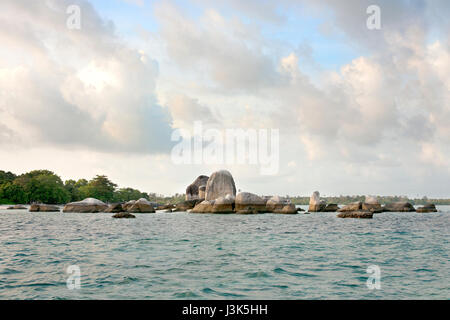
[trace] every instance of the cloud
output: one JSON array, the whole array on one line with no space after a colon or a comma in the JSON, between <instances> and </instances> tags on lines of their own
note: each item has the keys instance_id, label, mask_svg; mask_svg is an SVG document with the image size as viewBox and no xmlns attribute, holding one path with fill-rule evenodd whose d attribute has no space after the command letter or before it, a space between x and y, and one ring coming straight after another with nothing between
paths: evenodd
<instances>
[{"instance_id":1,"label":"cloud","mask_svg":"<svg viewBox=\"0 0 450 320\"><path fill-rule=\"evenodd\" d=\"M7 58L0 69L0 112L15 120L14 131L39 144L52 144L67 148L85 148L110 152L162 153L170 150L171 119L169 113L156 102L155 88L159 65L144 53L129 47L117 37L111 24L102 21L89 3L82 1L76 2L81 8L82 30L69 30L66 26L66 8L74 1L2 1L0 8L0 41L8 44L0 49L0 55ZM19 59L9 58L18 52Z\"/></svg>"}]
</instances>

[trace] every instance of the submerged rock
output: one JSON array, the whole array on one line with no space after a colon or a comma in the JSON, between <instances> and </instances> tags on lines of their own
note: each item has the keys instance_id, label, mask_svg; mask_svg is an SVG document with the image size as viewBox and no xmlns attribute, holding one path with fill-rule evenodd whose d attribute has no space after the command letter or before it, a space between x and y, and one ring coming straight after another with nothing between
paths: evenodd
<instances>
[{"instance_id":1,"label":"submerged rock","mask_svg":"<svg viewBox=\"0 0 450 320\"><path fill-rule=\"evenodd\" d=\"M261 212L265 212L267 211L266 206L266 200L254 194L246 192L241 192L236 196L235 203L235 209L236 211L247 210Z\"/></svg>"},{"instance_id":2,"label":"submerged rock","mask_svg":"<svg viewBox=\"0 0 450 320\"><path fill-rule=\"evenodd\" d=\"M42 204L34 204L30 206L29 212L60 212L60 208L58 206Z\"/></svg>"},{"instance_id":3,"label":"submerged rock","mask_svg":"<svg viewBox=\"0 0 450 320\"><path fill-rule=\"evenodd\" d=\"M350 211L342 212L337 215L337 217L342 218L351 218L368 219L372 219L374 213L370 211L363 210L360 210L356 211Z\"/></svg>"},{"instance_id":4,"label":"submerged rock","mask_svg":"<svg viewBox=\"0 0 450 320\"><path fill-rule=\"evenodd\" d=\"M310 199L308 212L319 212L323 211L326 207L326 203L325 201L320 199L320 193L317 191L316 191L311 195Z\"/></svg>"},{"instance_id":5,"label":"submerged rock","mask_svg":"<svg viewBox=\"0 0 450 320\"><path fill-rule=\"evenodd\" d=\"M422 207L419 207L416 211L419 213L425 213L438 212L434 204L427 204Z\"/></svg>"},{"instance_id":6,"label":"submerged rock","mask_svg":"<svg viewBox=\"0 0 450 320\"><path fill-rule=\"evenodd\" d=\"M136 218L133 214L126 212L120 212L115 214L111 217L118 219L123 218L127 219L132 218Z\"/></svg>"},{"instance_id":7,"label":"submerged rock","mask_svg":"<svg viewBox=\"0 0 450 320\"><path fill-rule=\"evenodd\" d=\"M209 178L208 176L202 175L201 175L191 184L187 187L186 192L186 201L200 199L205 199L205 195L206 185ZM199 190L203 187L203 191Z\"/></svg>"},{"instance_id":8,"label":"submerged rock","mask_svg":"<svg viewBox=\"0 0 450 320\"><path fill-rule=\"evenodd\" d=\"M8 210L26 210L27 208L25 206L21 205L13 205L15 206L11 206L6 209Z\"/></svg>"},{"instance_id":9,"label":"submerged rock","mask_svg":"<svg viewBox=\"0 0 450 320\"><path fill-rule=\"evenodd\" d=\"M416 211L414 207L411 203L405 202L393 202L395 203L390 203L385 205L383 209L388 212L414 212Z\"/></svg>"},{"instance_id":10,"label":"submerged rock","mask_svg":"<svg viewBox=\"0 0 450 320\"><path fill-rule=\"evenodd\" d=\"M234 197L236 196L236 188L234 180L230 172L226 170L214 172L208 180L206 185L205 196L205 200L213 200L230 195Z\"/></svg>"},{"instance_id":11,"label":"submerged rock","mask_svg":"<svg viewBox=\"0 0 450 320\"><path fill-rule=\"evenodd\" d=\"M96 213L105 211L108 207L105 203L97 199L91 198L87 198L82 201L69 203L64 206L63 212L89 213Z\"/></svg>"},{"instance_id":12,"label":"submerged rock","mask_svg":"<svg viewBox=\"0 0 450 320\"><path fill-rule=\"evenodd\" d=\"M346 205L337 211L340 212L350 212L355 211L362 210L362 202L356 202Z\"/></svg>"}]
</instances>

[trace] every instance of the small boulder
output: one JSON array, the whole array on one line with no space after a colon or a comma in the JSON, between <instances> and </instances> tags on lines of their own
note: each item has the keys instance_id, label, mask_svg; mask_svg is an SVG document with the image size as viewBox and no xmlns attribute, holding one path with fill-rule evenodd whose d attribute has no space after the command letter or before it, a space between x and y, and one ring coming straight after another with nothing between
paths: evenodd
<instances>
[{"instance_id":1,"label":"small boulder","mask_svg":"<svg viewBox=\"0 0 450 320\"><path fill-rule=\"evenodd\" d=\"M339 210L339 208L337 204L327 204L325 208L321 211L326 212L335 212Z\"/></svg>"},{"instance_id":2,"label":"small boulder","mask_svg":"<svg viewBox=\"0 0 450 320\"><path fill-rule=\"evenodd\" d=\"M93 213L104 212L108 207L105 203L97 199L91 198L87 198L82 201L69 203L64 206L63 212L89 213Z\"/></svg>"},{"instance_id":3,"label":"small boulder","mask_svg":"<svg viewBox=\"0 0 450 320\"><path fill-rule=\"evenodd\" d=\"M308 212L319 212L323 211L326 207L326 203L325 201L320 199L320 193L317 191L316 191L311 195L310 199Z\"/></svg>"},{"instance_id":4,"label":"small boulder","mask_svg":"<svg viewBox=\"0 0 450 320\"><path fill-rule=\"evenodd\" d=\"M356 211L350 211L342 212L337 215L337 217L342 218L349 218L368 219L372 219L374 213L370 211L364 210L360 210Z\"/></svg>"},{"instance_id":5,"label":"small boulder","mask_svg":"<svg viewBox=\"0 0 450 320\"><path fill-rule=\"evenodd\" d=\"M195 206L191 211L193 213L212 213L214 202L214 200L209 200L211 201L205 200Z\"/></svg>"},{"instance_id":6,"label":"small boulder","mask_svg":"<svg viewBox=\"0 0 450 320\"><path fill-rule=\"evenodd\" d=\"M115 214L111 217L118 219L123 218L127 219L132 218L137 218L134 215L127 212L120 212Z\"/></svg>"},{"instance_id":7,"label":"small boulder","mask_svg":"<svg viewBox=\"0 0 450 320\"><path fill-rule=\"evenodd\" d=\"M438 212L435 205L433 204L427 204L422 207L419 207L416 211L419 213L425 213Z\"/></svg>"},{"instance_id":8,"label":"small boulder","mask_svg":"<svg viewBox=\"0 0 450 320\"><path fill-rule=\"evenodd\" d=\"M266 212L266 200L254 194L246 192L241 192L236 196L235 203L235 209L236 211L247 210L262 212Z\"/></svg>"},{"instance_id":9,"label":"small boulder","mask_svg":"<svg viewBox=\"0 0 450 320\"><path fill-rule=\"evenodd\" d=\"M277 209L273 211L273 213L282 214L298 214L298 213L297 209L294 204L291 203L286 205L281 209Z\"/></svg>"},{"instance_id":10,"label":"small boulder","mask_svg":"<svg viewBox=\"0 0 450 320\"><path fill-rule=\"evenodd\" d=\"M414 207L411 203L405 202L393 202L395 203L390 203L385 205L383 209L388 212L414 212L416 211Z\"/></svg>"},{"instance_id":11,"label":"small boulder","mask_svg":"<svg viewBox=\"0 0 450 320\"><path fill-rule=\"evenodd\" d=\"M236 214L241 214L245 215L250 214L259 214L260 212L258 210L250 208L245 208L247 209L244 209L236 211Z\"/></svg>"},{"instance_id":12,"label":"small boulder","mask_svg":"<svg viewBox=\"0 0 450 320\"><path fill-rule=\"evenodd\" d=\"M230 172L226 170L214 172L208 180L206 185L205 196L205 200L213 200L230 195L234 197L236 196L236 188L234 180Z\"/></svg>"},{"instance_id":13,"label":"small boulder","mask_svg":"<svg viewBox=\"0 0 450 320\"><path fill-rule=\"evenodd\" d=\"M203 200L197 199L190 199L192 200L187 200L180 203L176 204L174 211L175 212L186 211L194 208L195 206L196 205L202 201Z\"/></svg>"},{"instance_id":14,"label":"small boulder","mask_svg":"<svg viewBox=\"0 0 450 320\"><path fill-rule=\"evenodd\" d=\"M206 185L209 178L208 176L202 175L201 175L191 184L186 188L186 198L185 198L187 201L192 200L201 199L205 199L205 192L206 186L204 190L203 188L203 193L200 192L200 188Z\"/></svg>"},{"instance_id":15,"label":"small boulder","mask_svg":"<svg viewBox=\"0 0 450 320\"><path fill-rule=\"evenodd\" d=\"M362 210L362 202L356 202L346 205L337 211L340 212L351 212L355 211Z\"/></svg>"},{"instance_id":16,"label":"small boulder","mask_svg":"<svg viewBox=\"0 0 450 320\"><path fill-rule=\"evenodd\" d=\"M226 195L228 196L223 197L213 200L205 200L195 206L191 211L193 213L219 213L217 214L226 213L234 213L235 201L235 197L231 195Z\"/></svg>"},{"instance_id":17,"label":"small boulder","mask_svg":"<svg viewBox=\"0 0 450 320\"><path fill-rule=\"evenodd\" d=\"M40 204L34 204L30 206L29 212L60 212L60 208L56 206L52 205Z\"/></svg>"}]
</instances>

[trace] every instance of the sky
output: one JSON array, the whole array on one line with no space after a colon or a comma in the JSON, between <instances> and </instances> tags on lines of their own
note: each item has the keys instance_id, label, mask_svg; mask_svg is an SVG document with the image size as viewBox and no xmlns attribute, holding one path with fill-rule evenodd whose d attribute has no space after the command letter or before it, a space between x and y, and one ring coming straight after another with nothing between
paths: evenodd
<instances>
[{"instance_id":1,"label":"sky","mask_svg":"<svg viewBox=\"0 0 450 320\"><path fill-rule=\"evenodd\" d=\"M448 0L325 0L317 1L295 0L164 0L1 0L0 8L0 170L22 173L36 169L50 169L65 179L91 178L103 173L119 185L167 195L182 193L197 176L225 168L233 174L237 189L264 195L309 195L317 189L324 195L404 195L412 197L450 197L450 5ZM176 164L172 155L175 142L170 138L178 130L192 131L196 121L214 129L279 130L279 169L271 175L262 174L258 164L242 163L217 164L212 163ZM380 7L380 29L369 29L367 9L371 4ZM80 8L80 29L69 29L67 8L73 4Z\"/></svg>"}]
</instances>

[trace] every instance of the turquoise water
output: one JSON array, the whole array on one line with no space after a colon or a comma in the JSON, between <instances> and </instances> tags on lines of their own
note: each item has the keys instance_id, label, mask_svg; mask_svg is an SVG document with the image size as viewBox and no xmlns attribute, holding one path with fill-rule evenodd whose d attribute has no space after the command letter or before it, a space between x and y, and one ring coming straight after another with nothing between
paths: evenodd
<instances>
[{"instance_id":1,"label":"turquoise water","mask_svg":"<svg viewBox=\"0 0 450 320\"><path fill-rule=\"evenodd\" d=\"M130 220L112 219L110 214L36 213L0 210L0 299L450 299L449 237L450 221L450 207L439 207L442 212L425 214L413 213L386 213L375 215L373 220L337 219L335 213L302 214L289 216L268 214L251 216L229 215L199 215L183 213L161 213L140 215ZM369 290L365 284L369 275L365 270L371 265L378 265L381 271L381 290ZM66 268L71 265L78 265L81 272L81 290L68 290Z\"/></svg>"}]
</instances>

